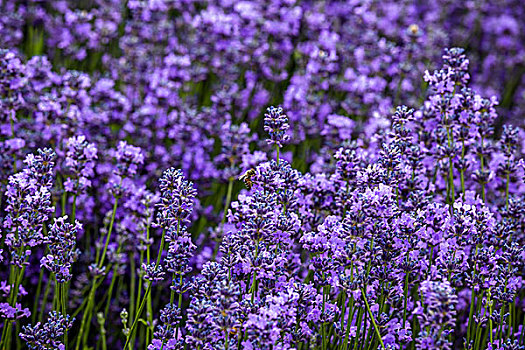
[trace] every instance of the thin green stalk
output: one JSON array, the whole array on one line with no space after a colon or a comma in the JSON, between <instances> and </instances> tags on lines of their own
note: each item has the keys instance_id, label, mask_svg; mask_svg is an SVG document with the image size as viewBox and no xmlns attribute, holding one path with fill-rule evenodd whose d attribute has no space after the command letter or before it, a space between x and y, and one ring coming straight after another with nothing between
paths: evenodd
<instances>
[{"instance_id":1,"label":"thin green stalk","mask_svg":"<svg viewBox=\"0 0 525 350\"><path fill-rule=\"evenodd\" d=\"M77 194L75 193L73 197L72 209L71 222L73 224L75 223L76 215L76 206Z\"/></svg>"},{"instance_id":2,"label":"thin green stalk","mask_svg":"<svg viewBox=\"0 0 525 350\"><path fill-rule=\"evenodd\" d=\"M105 323L105 318L100 311L97 315L97 321L99 325L100 333L100 340L102 344L102 350L107 350L106 334ZM97 347L98 349L98 345L97 343Z\"/></svg>"},{"instance_id":3,"label":"thin green stalk","mask_svg":"<svg viewBox=\"0 0 525 350\"><path fill-rule=\"evenodd\" d=\"M147 297L146 313L149 326L153 324L153 312L152 307L153 303L152 298L152 294L150 293ZM162 255L164 251L165 243L165 236L164 231L163 231L160 244L155 267L156 268L159 266ZM151 331L151 330L148 326L146 334L146 344L149 343ZM137 319L139 316L139 314L137 314Z\"/></svg>"},{"instance_id":4,"label":"thin green stalk","mask_svg":"<svg viewBox=\"0 0 525 350\"><path fill-rule=\"evenodd\" d=\"M255 296L257 284L257 271L255 270L253 274L251 287L250 288L251 296L251 300L253 303ZM259 237L256 242L255 260L257 259L259 251Z\"/></svg>"},{"instance_id":5,"label":"thin green stalk","mask_svg":"<svg viewBox=\"0 0 525 350\"><path fill-rule=\"evenodd\" d=\"M84 309L87 303L87 299L85 298L84 298L80 306L73 312L71 316L74 318Z\"/></svg>"},{"instance_id":6,"label":"thin green stalk","mask_svg":"<svg viewBox=\"0 0 525 350\"><path fill-rule=\"evenodd\" d=\"M233 180L234 179L230 178L228 184L227 194L226 199L225 208L223 214L223 216L221 222L221 227L223 226L226 220L228 210L231 203L232 192L233 188Z\"/></svg>"},{"instance_id":7,"label":"thin green stalk","mask_svg":"<svg viewBox=\"0 0 525 350\"><path fill-rule=\"evenodd\" d=\"M228 183L228 187L227 192L225 205L222 218L220 225L220 228L222 234L227 215L229 207L231 203L233 187L233 178L230 178ZM219 239L218 241L217 239L212 256L212 260L215 260L216 255L217 255L220 243Z\"/></svg>"},{"instance_id":8,"label":"thin green stalk","mask_svg":"<svg viewBox=\"0 0 525 350\"><path fill-rule=\"evenodd\" d=\"M506 205L506 209L508 209L509 203L509 190L510 176L508 172L506 175L506 184L505 193Z\"/></svg>"},{"instance_id":9,"label":"thin green stalk","mask_svg":"<svg viewBox=\"0 0 525 350\"><path fill-rule=\"evenodd\" d=\"M353 297L353 293L351 296L351 302L350 300L351 307L349 304L349 309L346 328L345 335L341 350L344 349L346 350L348 346L349 336L351 325L355 311L353 307L354 300Z\"/></svg>"},{"instance_id":10,"label":"thin green stalk","mask_svg":"<svg viewBox=\"0 0 525 350\"><path fill-rule=\"evenodd\" d=\"M105 244L102 253L98 266L100 268L102 267L104 262L112 232L114 224L115 217L119 199L118 197L115 197L114 205L113 207L111 219L110 224L106 238Z\"/></svg>"},{"instance_id":11,"label":"thin green stalk","mask_svg":"<svg viewBox=\"0 0 525 350\"><path fill-rule=\"evenodd\" d=\"M364 312L364 318L363 325L364 327L362 333L361 341L359 344L358 338L361 333L359 333L356 337L355 342L356 340L356 346L362 344L363 344L364 347L366 336L369 330L368 329L368 313L366 312Z\"/></svg>"},{"instance_id":12,"label":"thin green stalk","mask_svg":"<svg viewBox=\"0 0 525 350\"><path fill-rule=\"evenodd\" d=\"M480 347L478 345L481 338L481 333L482 329L481 324L477 324L479 325L476 325L474 343L474 348L477 349ZM481 308L481 303L480 301L477 310L477 314L480 314ZM484 294L483 292L479 300L482 300L484 296ZM482 316L483 318L485 315L487 310L485 309Z\"/></svg>"},{"instance_id":13,"label":"thin green stalk","mask_svg":"<svg viewBox=\"0 0 525 350\"><path fill-rule=\"evenodd\" d=\"M116 264L113 268L113 272L112 277L109 288L107 293L107 297L106 304L104 311L104 319L106 319L109 313L109 309L113 292L114 287L116 279L117 279L117 266Z\"/></svg>"},{"instance_id":14,"label":"thin green stalk","mask_svg":"<svg viewBox=\"0 0 525 350\"><path fill-rule=\"evenodd\" d=\"M380 334L379 329L376 322L374 317L372 313L366 297L366 295L363 289L361 287L361 293L363 297L367 310L371 318L371 320L378 338L382 348L384 350L386 349Z\"/></svg>"},{"instance_id":15,"label":"thin green stalk","mask_svg":"<svg viewBox=\"0 0 525 350\"><path fill-rule=\"evenodd\" d=\"M347 348L348 343L349 339L350 326L353 318L354 308L353 310L354 298L352 292L351 294L350 292L351 296L349 307L349 311L347 319L347 328L346 326L345 336L342 349L346 350ZM354 264L352 261L350 266L351 272L350 276L351 280L352 283L353 281L354 269Z\"/></svg>"},{"instance_id":16,"label":"thin green stalk","mask_svg":"<svg viewBox=\"0 0 525 350\"><path fill-rule=\"evenodd\" d=\"M483 182L482 181L481 185L482 197L484 203L485 201L485 183ZM481 171L483 174L484 168L484 158L482 153L480 156L480 163ZM481 149L483 149L484 138L485 137L481 136Z\"/></svg>"},{"instance_id":17,"label":"thin green stalk","mask_svg":"<svg viewBox=\"0 0 525 350\"><path fill-rule=\"evenodd\" d=\"M136 328L137 322L144 308L146 300L148 295L150 295L152 284L153 283L149 283L148 287L145 294L145 298L143 298L139 308L139 310L133 323L129 333L127 337L126 342L123 348L124 349L126 349L130 343L131 336L134 332ZM132 349L131 345L129 349Z\"/></svg>"},{"instance_id":18,"label":"thin green stalk","mask_svg":"<svg viewBox=\"0 0 525 350\"><path fill-rule=\"evenodd\" d=\"M453 205L455 201L455 190L454 186L453 167L453 160L452 156L449 156L449 180L451 197L450 208L452 214L453 212ZM452 147L452 137L450 129L451 128L447 126L447 132L448 144L450 150Z\"/></svg>"},{"instance_id":19,"label":"thin green stalk","mask_svg":"<svg viewBox=\"0 0 525 350\"><path fill-rule=\"evenodd\" d=\"M465 170L461 166L460 173L461 189L463 198L464 200L465 190L464 171ZM462 165L463 167L463 163L465 155L465 142L463 138L462 143L462 151L461 155Z\"/></svg>"},{"instance_id":20,"label":"thin green stalk","mask_svg":"<svg viewBox=\"0 0 525 350\"><path fill-rule=\"evenodd\" d=\"M87 307L85 309L81 323L80 330L77 337L76 350L78 350L80 345L80 339L82 339L82 344L85 348L87 344L87 337L89 332L90 324L86 324L86 322L90 321L92 317L92 309L94 304L94 300L97 287L97 278L95 278L92 283L92 287L89 294ZM110 239L114 224L118 203L119 198L115 197L114 205L113 206L110 224L106 238L104 248L99 261L99 257L97 253L97 259L98 263L96 264L98 268L102 268L105 258ZM101 277L102 279L105 277Z\"/></svg>"},{"instance_id":21,"label":"thin green stalk","mask_svg":"<svg viewBox=\"0 0 525 350\"><path fill-rule=\"evenodd\" d=\"M17 157L16 153L14 154L13 155L13 173L17 173ZM10 117L10 125L11 129L12 137L15 138L15 130L13 117ZM11 95L10 91L9 93L9 97Z\"/></svg>"},{"instance_id":22,"label":"thin green stalk","mask_svg":"<svg viewBox=\"0 0 525 350\"><path fill-rule=\"evenodd\" d=\"M489 287L487 295L488 299L488 301L487 302L489 310L489 318L488 316L489 322L489 330L490 342L492 346L493 344L493 329L492 316L491 318L493 311L493 302L491 299L491 290Z\"/></svg>"},{"instance_id":23,"label":"thin green stalk","mask_svg":"<svg viewBox=\"0 0 525 350\"><path fill-rule=\"evenodd\" d=\"M67 294L66 290L67 288L66 283L60 283L59 285L59 289L61 289L61 295L62 313L63 315L67 315ZM67 328L64 332L64 336L63 337L65 349L66 350L68 349L68 333Z\"/></svg>"},{"instance_id":24,"label":"thin green stalk","mask_svg":"<svg viewBox=\"0 0 525 350\"><path fill-rule=\"evenodd\" d=\"M325 325L324 321L321 325L322 343L322 349L325 350L326 348L326 334ZM326 293L326 286L322 286L323 291L322 300L322 311L323 315L325 311L325 303L327 298Z\"/></svg>"},{"instance_id":25,"label":"thin green stalk","mask_svg":"<svg viewBox=\"0 0 525 350\"><path fill-rule=\"evenodd\" d=\"M472 288L470 302L470 306L469 317L467 327L467 345L471 338L471 334L472 322L474 313L474 309L475 291L474 285L472 285ZM474 274L473 278L474 278L477 272L477 264L475 264L474 269ZM478 250L478 246L476 246L475 255L476 257Z\"/></svg>"},{"instance_id":26,"label":"thin green stalk","mask_svg":"<svg viewBox=\"0 0 525 350\"><path fill-rule=\"evenodd\" d=\"M61 215L64 216L66 215L66 210L67 194L64 190L61 196Z\"/></svg>"},{"instance_id":27,"label":"thin green stalk","mask_svg":"<svg viewBox=\"0 0 525 350\"><path fill-rule=\"evenodd\" d=\"M40 310L37 318L38 322L42 322L43 320L43 314L44 314L47 303L48 298L49 296L51 284L51 277L49 277L44 290L44 296L42 301Z\"/></svg>"},{"instance_id":28,"label":"thin green stalk","mask_svg":"<svg viewBox=\"0 0 525 350\"><path fill-rule=\"evenodd\" d=\"M130 262L130 292L129 290L130 296L130 319L134 319L134 313L135 309L134 307L135 303L136 283L136 276L135 259L134 252L131 253Z\"/></svg>"},{"instance_id":29,"label":"thin green stalk","mask_svg":"<svg viewBox=\"0 0 525 350\"><path fill-rule=\"evenodd\" d=\"M147 289L145 294L141 302L138 310L129 333L128 334L125 345L122 349L126 349L130 344L130 350L134 349L130 343L131 339L135 340L134 335L136 326L142 312L146 303L151 304L151 293L152 283L150 282ZM160 242L155 268L159 266L162 254L164 250L165 240L165 231L163 228L161 239L161 244ZM148 263L149 261L149 250L147 255Z\"/></svg>"},{"instance_id":30,"label":"thin green stalk","mask_svg":"<svg viewBox=\"0 0 525 350\"><path fill-rule=\"evenodd\" d=\"M525 317L523 317L523 324L521 328L520 340L522 344L525 344ZM521 315L524 316L525 316L525 315Z\"/></svg>"},{"instance_id":31,"label":"thin green stalk","mask_svg":"<svg viewBox=\"0 0 525 350\"><path fill-rule=\"evenodd\" d=\"M138 302L134 302L130 307L134 310L133 317L130 318L131 322L133 322L138 312L139 304ZM142 289L143 284L142 275L139 276L142 278L140 278L138 286L138 291L136 301L138 301L141 299ZM146 248L146 260L148 265L150 262L150 248L149 243ZM150 233L150 226L149 221L146 227L146 241L150 240L149 239ZM144 253L142 250L140 254L140 260L138 260L142 263L144 256L143 257ZM134 334L131 340L131 344L135 344L135 334Z\"/></svg>"},{"instance_id":32,"label":"thin green stalk","mask_svg":"<svg viewBox=\"0 0 525 350\"><path fill-rule=\"evenodd\" d=\"M381 292L379 297L377 301L380 307L379 308L378 314L380 315L382 314L384 310L385 300L386 298L384 294L385 289L383 284L381 284ZM369 345L367 346L367 350L373 349L377 349L376 340L376 335L374 332L370 332L367 338L367 342L365 342Z\"/></svg>"},{"instance_id":33,"label":"thin green stalk","mask_svg":"<svg viewBox=\"0 0 525 350\"><path fill-rule=\"evenodd\" d=\"M513 318L514 302L510 302L508 303L509 313L509 319L507 332L506 339L508 339L510 338L512 334L513 322Z\"/></svg>"},{"instance_id":34,"label":"thin green stalk","mask_svg":"<svg viewBox=\"0 0 525 350\"><path fill-rule=\"evenodd\" d=\"M501 326L498 332L498 338L501 339L502 339L503 335L504 324L503 319L505 307L505 305L502 305L500 312ZM505 278L504 293L508 292L507 291L508 285L508 278ZM508 265L508 273L510 273L510 262ZM510 326L510 321L509 323L509 328Z\"/></svg>"},{"instance_id":35,"label":"thin green stalk","mask_svg":"<svg viewBox=\"0 0 525 350\"><path fill-rule=\"evenodd\" d=\"M430 254L429 259L429 264L428 273L426 274L430 275L433 261L434 250L434 246L431 246Z\"/></svg>"},{"instance_id":36,"label":"thin green stalk","mask_svg":"<svg viewBox=\"0 0 525 350\"><path fill-rule=\"evenodd\" d=\"M181 308L182 306L182 302L183 294L182 289L180 293L179 292L178 303L178 309L182 312ZM180 328L180 324L178 325L177 326L176 331L175 338L177 338L179 329ZM183 276L182 275L180 276L179 285L182 285Z\"/></svg>"},{"instance_id":37,"label":"thin green stalk","mask_svg":"<svg viewBox=\"0 0 525 350\"><path fill-rule=\"evenodd\" d=\"M24 261L24 264L20 271L15 278L15 285L12 291L11 299L10 304L12 306L16 305L16 303L18 296L19 289L21 282L22 282L26 267L25 262L27 262L27 257ZM6 348L10 349L11 336L11 332L13 320L9 320L7 324L7 328L5 337L5 341L3 337L0 344L0 348L5 342ZM26 249L23 246L21 250Z\"/></svg>"},{"instance_id":38,"label":"thin green stalk","mask_svg":"<svg viewBox=\"0 0 525 350\"><path fill-rule=\"evenodd\" d=\"M408 287L409 273L408 270L405 274L404 289L404 305L403 318L403 322L402 327L405 328L407 315L407 307L408 291Z\"/></svg>"},{"instance_id":39,"label":"thin green stalk","mask_svg":"<svg viewBox=\"0 0 525 350\"><path fill-rule=\"evenodd\" d=\"M343 290L341 293L341 314L340 325L340 329L343 329L344 325L344 317L346 313L346 292Z\"/></svg>"},{"instance_id":40,"label":"thin green stalk","mask_svg":"<svg viewBox=\"0 0 525 350\"><path fill-rule=\"evenodd\" d=\"M94 301L94 297L96 289L97 278L95 278L92 283L88 297L88 301L85 309L83 315L76 343L75 350L79 350L82 342L84 345L87 340L87 336L84 336L84 330L86 326L86 322L88 321L88 315L91 316L91 311L93 307Z\"/></svg>"},{"instance_id":41,"label":"thin green stalk","mask_svg":"<svg viewBox=\"0 0 525 350\"><path fill-rule=\"evenodd\" d=\"M44 273L44 269L40 269L39 279L38 281L37 288L33 305L32 314L31 313L32 319L31 317L32 325L36 323L37 312L40 299L40 297L42 289L42 285Z\"/></svg>"}]
</instances>

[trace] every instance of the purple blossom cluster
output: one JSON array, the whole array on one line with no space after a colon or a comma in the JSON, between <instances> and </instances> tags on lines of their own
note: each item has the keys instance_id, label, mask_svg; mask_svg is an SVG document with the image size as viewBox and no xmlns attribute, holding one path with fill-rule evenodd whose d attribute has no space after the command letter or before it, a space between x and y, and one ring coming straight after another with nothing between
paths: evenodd
<instances>
[{"instance_id":1,"label":"purple blossom cluster","mask_svg":"<svg viewBox=\"0 0 525 350\"><path fill-rule=\"evenodd\" d=\"M0 267L0 349L292 350L451 349L525 350L525 134L523 120L525 109L525 8L520 1L420 1L162 0L0 1Z\"/></svg>"}]
</instances>

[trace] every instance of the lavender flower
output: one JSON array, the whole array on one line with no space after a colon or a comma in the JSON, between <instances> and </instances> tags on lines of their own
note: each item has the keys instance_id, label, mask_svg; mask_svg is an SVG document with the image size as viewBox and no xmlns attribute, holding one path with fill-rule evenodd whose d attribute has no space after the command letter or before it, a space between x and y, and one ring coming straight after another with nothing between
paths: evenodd
<instances>
[{"instance_id":1,"label":"lavender flower","mask_svg":"<svg viewBox=\"0 0 525 350\"><path fill-rule=\"evenodd\" d=\"M48 349L65 349L64 345L61 341L62 336L71 328L74 321L75 320L68 315L65 316L55 311L49 313L48 319L44 324L38 323L33 326L29 325L27 326L23 326L20 334L20 338L25 341L29 349L41 350Z\"/></svg>"},{"instance_id":2,"label":"lavender flower","mask_svg":"<svg viewBox=\"0 0 525 350\"><path fill-rule=\"evenodd\" d=\"M132 177L136 175L137 171L138 165L142 165L144 160L144 156L140 148L135 146L129 145L124 141L120 141L118 145L115 157L117 161L117 168L115 172L116 175L122 177Z\"/></svg>"},{"instance_id":3,"label":"lavender flower","mask_svg":"<svg viewBox=\"0 0 525 350\"><path fill-rule=\"evenodd\" d=\"M421 283L421 292L423 296L423 305L414 311L417 314L421 315L421 325L423 330L417 342L417 347L421 349L451 349L452 345L448 339L448 335L451 331L455 321L456 313L457 297L454 290L450 285L448 281L432 281L428 280ZM425 308L425 312L420 308Z\"/></svg>"},{"instance_id":4,"label":"lavender flower","mask_svg":"<svg viewBox=\"0 0 525 350\"><path fill-rule=\"evenodd\" d=\"M0 33L4 47L0 52L0 235L0 282L1 350L25 344L31 348L247 349L401 349L423 348L518 349L524 347L525 185L524 138L525 84L525 15L520 0L463 2L445 1L319 1L107 0L50 2L3 0ZM66 315L69 308L81 310L81 322L74 328ZM276 149L275 159L267 153L267 144Z\"/></svg>"},{"instance_id":5,"label":"lavender flower","mask_svg":"<svg viewBox=\"0 0 525 350\"><path fill-rule=\"evenodd\" d=\"M196 195L196 191L193 187L193 183L186 180L181 170L170 168L164 172L163 176L160 180L161 201L157 206L158 210L157 215L157 224L165 229L166 229L173 225L177 225L177 221L183 223L188 221L193 209L193 200Z\"/></svg>"},{"instance_id":6,"label":"lavender flower","mask_svg":"<svg viewBox=\"0 0 525 350\"><path fill-rule=\"evenodd\" d=\"M274 144L278 147L283 147L283 142L289 141L290 136L286 133L289 127L288 121L288 117L283 114L283 109L280 107L274 107L272 106L267 109L264 120L264 130L268 133L270 138L266 140L269 145L273 145Z\"/></svg>"},{"instance_id":7,"label":"lavender flower","mask_svg":"<svg viewBox=\"0 0 525 350\"><path fill-rule=\"evenodd\" d=\"M7 199L6 216L3 222L3 226L5 230L5 242L12 254L12 262L19 266L25 264L30 251L25 249L42 243L42 229L52 212L50 187L52 183L51 178L55 155L51 149L39 150L38 156L30 155L24 160L28 167L21 172L10 176L5 195Z\"/></svg>"},{"instance_id":8,"label":"lavender flower","mask_svg":"<svg viewBox=\"0 0 525 350\"><path fill-rule=\"evenodd\" d=\"M57 282L62 283L70 281L72 277L71 272L72 264L77 261L80 254L79 250L75 248L76 244L76 240L83 227L77 220L74 225L65 221L69 218L65 216L56 219L44 241L48 245L49 254L45 255L40 261L41 266L43 266L55 275Z\"/></svg>"},{"instance_id":9,"label":"lavender flower","mask_svg":"<svg viewBox=\"0 0 525 350\"><path fill-rule=\"evenodd\" d=\"M82 135L69 138L66 142L67 153L64 165L66 169L71 176L66 179L64 183L64 187L66 191L77 195L84 193L91 186L91 182L90 178L94 176L94 169L95 161L97 158L97 149L94 144L87 141L85 136Z\"/></svg>"}]
</instances>

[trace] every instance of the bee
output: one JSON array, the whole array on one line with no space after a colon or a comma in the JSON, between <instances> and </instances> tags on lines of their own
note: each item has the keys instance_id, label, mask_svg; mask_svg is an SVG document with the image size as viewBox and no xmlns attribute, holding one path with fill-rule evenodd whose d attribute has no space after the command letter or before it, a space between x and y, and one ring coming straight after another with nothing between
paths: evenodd
<instances>
[{"instance_id":1,"label":"bee","mask_svg":"<svg viewBox=\"0 0 525 350\"><path fill-rule=\"evenodd\" d=\"M256 173L254 169L249 169L243 174L239 177L239 180L243 181L248 190L250 190L253 185L252 178L252 177L256 175Z\"/></svg>"}]
</instances>

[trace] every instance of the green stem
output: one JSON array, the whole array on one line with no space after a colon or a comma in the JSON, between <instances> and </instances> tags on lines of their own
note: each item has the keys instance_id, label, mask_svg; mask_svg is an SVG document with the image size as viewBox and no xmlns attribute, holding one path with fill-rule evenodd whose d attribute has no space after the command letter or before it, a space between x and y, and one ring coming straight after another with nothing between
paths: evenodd
<instances>
[{"instance_id":1,"label":"green stem","mask_svg":"<svg viewBox=\"0 0 525 350\"><path fill-rule=\"evenodd\" d=\"M85 324L92 319L92 312L97 285L97 278L94 278L88 299L88 303L84 312L81 324L75 349L78 350L80 345L80 340L82 339L83 348L85 348L87 344L87 338L89 331L89 324ZM111 218L110 224L106 238L104 248L99 260L98 253L97 256L98 263L96 264L98 268L102 268L105 258L110 239L114 224L118 203L119 198L115 197ZM104 276L101 276L102 280L103 280Z\"/></svg>"},{"instance_id":2,"label":"green stem","mask_svg":"<svg viewBox=\"0 0 525 350\"><path fill-rule=\"evenodd\" d=\"M76 347L75 345L75 350L79 350L81 342L84 346L87 341L87 335L84 335L84 331L86 326L86 322L88 321L88 314L91 318L91 313L93 306L94 301L94 297L96 289L97 278L95 278L92 283L92 285L88 296L88 300L87 305L84 311L79 332L77 338ZM85 348L85 346L82 347Z\"/></svg>"},{"instance_id":3,"label":"green stem","mask_svg":"<svg viewBox=\"0 0 525 350\"><path fill-rule=\"evenodd\" d=\"M455 190L454 186L453 167L453 157L449 155L449 181L450 185L451 197L450 208L452 214L453 212L453 205L455 201ZM448 144L450 150L452 147L452 138L451 134L450 127L447 126L447 132Z\"/></svg>"},{"instance_id":4,"label":"green stem","mask_svg":"<svg viewBox=\"0 0 525 350\"><path fill-rule=\"evenodd\" d=\"M75 223L76 215L76 206L77 194L74 194L73 198L72 209L71 223L73 224Z\"/></svg>"},{"instance_id":5,"label":"green stem","mask_svg":"<svg viewBox=\"0 0 525 350\"><path fill-rule=\"evenodd\" d=\"M492 317L491 317L493 312L491 296L491 290L489 287L488 292L488 302L487 302L489 309L489 330L490 342L492 346L493 344L493 328Z\"/></svg>"},{"instance_id":6,"label":"green stem","mask_svg":"<svg viewBox=\"0 0 525 350\"><path fill-rule=\"evenodd\" d=\"M465 188L464 173L463 165L465 154L465 142L463 138L462 143L462 151L461 155L462 165L460 172L461 189L463 198L464 199L465 192Z\"/></svg>"},{"instance_id":7,"label":"green stem","mask_svg":"<svg viewBox=\"0 0 525 350\"><path fill-rule=\"evenodd\" d=\"M111 219L109 229L107 234L105 243L104 247L98 266L100 268L102 267L104 262L111 235L114 224L114 222L116 214L117 207L119 199L118 197L115 197L114 205L113 207Z\"/></svg>"},{"instance_id":8,"label":"green stem","mask_svg":"<svg viewBox=\"0 0 525 350\"><path fill-rule=\"evenodd\" d=\"M358 343L358 338L360 334L360 331L362 323L363 311L361 307L359 307L356 324L357 328L356 333L356 337L355 337L353 349L357 349ZM344 350L348 349L347 348L346 345L345 343Z\"/></svg>"},{"instance_id":9,"label":"green stem","mask_svg":"<svg viewBox=\"0 0 525 350\"><path fill-rule=\"evenodd\" d=\"M405 274L404 291L404 302L403 321L403 328L405 328L407 315L407 308L408 290L408 286L409 274L408 270Z\"/></svg>"},{"instance_id":10,"label":"green stem","mask_svg":"<svg viewBox=\"0 0 525 350\"><path fill-rule=\"evenodd\" d=\"M472 288L470 302L470 306L469 317L467 327L467 345L471 339L471 335L472 321L474 313L475 288L473 283ZM473 279L474 279L477 272L477 264L475 264L474 270L474 274ZM475 256L477 256L478 248L478 246L476 246Z\"/></svg>"},{"instance_id":11,"label":"green stem","mask_svg":"<svg viewBox=\"0 0 525 350\"><path fill-rule=\"evenodd\" d=\"M17 274L15 271L15 276L14 278L15 284L10 297L10 301L9 305L13 307L15 306L18 297L19 287L23 279L26 267L25 263L27 262L27 257L24 261L23 266ZM7 330L4 322L4 330L6 330L5 335L5 340L4 337L4 333L2 333L2 338L0 341L0 348L5 344L5 348L10 349L11 335L11 331L14 320L8 320L7 325ZM22 251L26 248L23 245L20 250Z\"/></svg>"},{"instance_id":12,"label":"green stem","mask_svg":"<svg viewBox=\"0 0 525 350\"><path fill-rule=\"evenodd\" d=\"M481 185L482 197L484 203L485 201L485 186L484 179ZM481 171L483 174L484 168L484 158L482 153L480 156L480 163ZM481 150L483 150L484 137L482 135L481 138Z\"/></svg>"},{"instance_id":13,"label":"green stem","mask_svg":"<svg viewBox=\"0 0 525 350\"><path fill-rule=\"evenodd\" d=\"M508 209L509 203L509 189L510 175L508 172L506 175L506 184L505 193L506 205L506 209Z\"/></svg>"},{"instance_id":14,"label":"green stem","mask_svg":"<svg viewBox=\"0 0 525 350\"><path fill-rule=\"evenodd\" d=\"M224 223L225 223L229 207L231 203L232 194L233 186L233 178L229 178L226 200L225 206L221 222L220 224L221 236L224 231ZM214 261L218 252L220 244L220 242L217 238L212 256L212 260Z\"/></svg>"},{"instance_id":15,"label":"green stem","mask_svg":"<svg viewBox=\"0 0 525 350\"><path fill-rule=\"evenodd\" d=\"M325 350L326 346L326 334L325 325L324 321L321 325L322 343L322 349ZM322 311L323 315L325 311L325 303L327 298L326 295L326 286L322 286L323 291L322 298Z\"/></svg>"},{"instance_id":16,"label":"green stem","mask_svg":"<svg viewBox=\"0 0 525 350\"><path fill-rule=\"evenodd\" d=\"M130 343L131 339L135 340L134 335L135 331L138 319L139 319L142 312L147 302L149 307L151 303L151 294L152 284L151 280L148 284L148 287L144 296L140 304L139 308L133 321L132 327L129 332L126 341L125 345L122 349L127 349L128 343L130 346L130 350L134 349L133 348L133 344ZM161 244L160 242L155 268L159 266L162 254L164 250L165 240L165 231L163 228L161 239ZM146 256L149 264L149 250ZM152 317L151 311L149 317Z\"/></svg>"},{"instance_id":17,"label":"green stem","mask_svg":"<svg viewBox=\"0 0 525 350\"><path fill-rule=\"evenodd\" d=\"M138 294L136 300L138 302L141 298L143 282L142 278L142 274L141 273L138 288ZM130 318L131 322L133 322L134 318L136 316L137 311L138 313L139 303L134 302L131 306L131 310L132 308L134 310L133 315L136 315L135 316ZM150 248L149 243L146 248L146 254L147 264L151 263L150 262ZM149 239L150 227L149 221L146 227L146 241L150 240ZM140 261L142 264L144 252L142 251L141 250L140 257ZM135 336L134 334L131 340L131 344L135 344Z\"/></svg>"},{"instance_id":18,"label":"green stem","mask_svg":"<svg viewBox=\"0 0 525 350\"><path fill-rule=\"evenodd\" d=\"M130 259L130 272L131 276L130 281L130 312L130 319L134 318L135 305L136 281L136 276L135 259L134 252L132 252Z\"/></svg>"},{"instance_id":19,"label":"green stem","mask_svg":"<svg viewBox=\"0 0 525 350\"><path fill-rule=\"evenodd\" d=\"M152 283L150 282L147 289L145 294L145 298L143 298L139 308L138 312L130 330L127 337L126 342L123 348L124 349L126 349L130 344L130 349L134 349L131 346L130 341L131 337L133 334L136 328L137 322L144 308L146 301L147 297L149 296L151 291Z\"/></svg>"},{"instance_id":20,"label":"green stem","mask_svg":"<svg viewBox=\"0 0 525 350\"><path fill-rule=\"evenodd\" d=\"M104 310L104 320L106 319L109 313L109 309L111 301L113 291L116 279L117 279L117 266L116 264L113 268L113 273L112 277L108 291L105 309Z\"/></svg>"},{"instance_id":21,"label":"green stem","mask_svg":"<svg viewBox=\"0 0 525 350\"><path fill-rule=\"evenodd\" d=\"M233 180L234 179L230 178L228 183L228 187L226 200L225 207L223 214L223 216L221 222L221 227L223 226L226 220L228 210L231 203L232 192L233 188Z\"/></svg>"},{"instance_id":22,"label":"green stem","mask_svg":"<svg viewBox=\"0 0 525 350\"><path fill-rule=\"evenodd\" d=\"M353 318L355 311L354 307L353 306L354 300L353 295L352 293L351 297L347 319L347 323L346 327L345 336L342 347L341 349L342 349L346 350L348 346L350 329Z\"/></svg>"},{"instance_id":23,"label":"green stem","mask_svg":"<svg viewBox=\"0 0 525 350\"><path fill-rule=\"evenodd\" d=\"M61 295L62 313L64 316L67 315L67 294L66 290L67 288L66 283L59 283L59 287L58 285L59 290L61 290ZM64 336L63 337L65 349L66 350L68 349L68 333L67 328L64 332Z\"/></svg>"},{"instance_id":24,"label":"green stem","mask_svg":"<svg viewBox=\"0 0 525 350\"><path fill-rule=\"evenodd\" d=\"M33 302L32 319L31 317L32 324L36 324L36 319L38 307L39 304L42 287L43 278L44 274L44 268L40 270L39 278L36 291L34 303Z\"/></svg>"},{"instance_id":25,"label":"green stem","mask_svg":"<svg viewBox=\"0 0 525 350\"><path fill-rule=\"evenodd\" d=\"M383 350L386 350L385 346L381 337L378 326L372 313L366 297L366 295L363 289L361 287L361 293L363 297L365 304L366 307L370 317L376 333L380 343Z\"/></svg>"},{"instance_id":26,"label":"green stem","mask_svg":"<svg viewBox=\"0 0 525 350\"><path fill-rule=\"evenodd\" d=\"M40 310L37 318L38 322L43 322L43 315L45 311L46 306L50 291L52 277L50 276L47 281L46 286L44 290L44 295Z\"/></svg>"}]
</instances>

